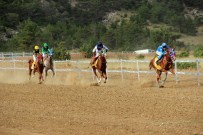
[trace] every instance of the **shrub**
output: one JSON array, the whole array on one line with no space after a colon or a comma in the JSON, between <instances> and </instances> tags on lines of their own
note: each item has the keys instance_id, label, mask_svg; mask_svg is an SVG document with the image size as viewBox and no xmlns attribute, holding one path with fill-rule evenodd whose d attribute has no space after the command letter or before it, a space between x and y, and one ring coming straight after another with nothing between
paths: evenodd
<instances>
[{"instance_id":1,"label":"shrub","mask_svg":"<svg viewBox=\"0 0 203 135\"><path fill-rule=\"evenodd\" d=\"M71 56L69 52L68 52L64 49L60 50L56 50L54 53L54 59L59 60L70 60L71 58Z\"/></svg>"},{"instance_id":2,"label":"shrub","mask_svg":"<svg viewBox=\"0 0 203 135\"><path fill-rule=\"evenodd\" d=\"M146 57L142 54L140 54L135 57L138 59L144 59Z\"/></svg>"},{"instance_id":3,"label":"shrub","mask_svg":"<svg viewBox=\"0 0 203 135\"><path fill-rule=\"evenodd\" d=\"M178 57L183 58L184 57L188 57L189 55L189 51L182 51L178 56Z\"/></svg>"},{"instance_id":4,"label":"shrub","mask_svg":"<svg viewBox=\"0 0 203 135\"><path fill-rule=\"evenodd\" d=\"M177 68L180 69L196 69L196 63L194 62L180 62L182 63L177 63Z\"/></svg>"},{"instance_id":5,"label":"shrub","mask_svg":"<svg viewBox=\"0 0 203 135\"><path fill-rule=\"evenodd\" d=\"M194 54L194 57L203 57L203 46L200 46L198 47L194 50L193 56Z\"/></svg>"}]
</instances>

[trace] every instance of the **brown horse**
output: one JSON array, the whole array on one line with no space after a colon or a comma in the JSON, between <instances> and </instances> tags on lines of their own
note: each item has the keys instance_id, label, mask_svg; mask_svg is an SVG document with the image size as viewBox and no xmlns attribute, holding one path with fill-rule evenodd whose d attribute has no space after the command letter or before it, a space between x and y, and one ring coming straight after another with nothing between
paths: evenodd
<instances>
[{"instance_id":1,"label":"brown horse","mask_svg":"<svg viewBox=\"0 0 203 135\"><path fill-rule=\"evenodd\" d=\"M96 76L98 84L102 83L101 82L102 77L104 79L104 83L106 83L107 79L106 69L107 67L106 62L107 64L105 56L102 54L100 54L95 62L92 66L93 71L95 76ZM96 73L96 69L98 71L99 75L98 77L98 74Z\"/></svg>"},{"instance_id":2,"label":"brown horse","mask_svg":"<svg viewBox=\"0 0 203 135\"><path fill-rule=\"evenodd\" d=\"M32 63L34 62L33 59L31 59L28 61L29 65L29 81L31 78L32 72L34 76L35 72L38 72L39 76L39 84L41 84L43 80L43 71L44 67L43 62L43 58L42 54L38 54L37 59L33 70L31 67L32 67Z\"/></svg>"},{"instance_id":3,"label":"brown horse","mask_svg":"<svg viewBox=\"0 0 203 135\"><path fill-rule=\"evenodd\" d=\"M172 73L174 75L175 79L176 80L177 80L175 72L173 68L173 61L177 60L176 59L176 54L174 50L175 49L170 48L163 57L161 61L157 66L156 62L158 58L157 57L156 55L150 62L149 67L151 71L152 66L156 71L157 75L157 79L156 80L159 87L165 87L163 86L167 78L168 71ZM163 80L161 82L161 76L162 72L165 72L165 76Z\"/></svg>"}]
</instances>

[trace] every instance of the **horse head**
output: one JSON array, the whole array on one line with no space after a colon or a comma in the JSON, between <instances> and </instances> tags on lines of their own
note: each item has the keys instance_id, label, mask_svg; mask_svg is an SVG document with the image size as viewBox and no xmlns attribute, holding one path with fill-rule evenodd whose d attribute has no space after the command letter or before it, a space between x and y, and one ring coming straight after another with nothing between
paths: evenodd
<instances>
[{"instance_id":1,"label":"horse head","mask_svg":"<svg viewBox=\"0 0 203 135\"><path fill-rule=\"evenodd\" d=\"M174 48L170 48L169 51L169 55L173 62L174 61L176 60L176 53Z\"/></svg>"},{"instance_id":2,"label":"horse head","mask_svg":"<svg viewBox=\"0 0 203 135\"><path fill-rule=\"evenodd\" d=\"M43 58L42 54L38 54L37 57L37 62L41 63L39 64L43 63Z\"/></svg>"}]
</instances>

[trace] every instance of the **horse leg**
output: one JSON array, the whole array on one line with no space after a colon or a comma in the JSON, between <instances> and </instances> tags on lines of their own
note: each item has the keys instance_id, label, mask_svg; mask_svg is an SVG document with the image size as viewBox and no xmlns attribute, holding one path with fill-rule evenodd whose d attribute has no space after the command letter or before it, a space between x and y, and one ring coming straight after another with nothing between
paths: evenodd
<instances>
[{"instance_id":1,"label":"horse leg","mask_svg":"<svg viewBox=\"0 0 203 135\"><path fill-rule=\"evenodd\" d=\"M36 69L32 69L32 74L31 72L33 78L35 75Z\"/></svg>"},{"instance_id":2,"label":"horse leg","mask_svg":"<svg viewBox=\"0 0 203 135\"><path fill-rule=\"evenodd\" d=\"M42 75L43 74L39 73L39 83L40 85L42 83L41 78L42 80Z\"/></svg>"},{"instance_id":3,"label":"horse leg","mask_svg":"<svg viewBox=\"0 0 203 135\"><path fill-rule=\"evenodd\" d=\"M97 79L98 81L98 76L96 72L96 68L92 68L93 72Z\"/></svg>"},{"instance_id":4,"label":"horse leg","mask_svg":"<svg viewBox=\"0 0 203 135\"><path fill-rule=\"evenodd\" d=\"M104 79L104 83L106 83L107 78L106 71L104 71L103 70L102 75Z\"/></svg>"},{"instance_id":5,"label":"horse leg","mask_svg":"<svg viewBox=\"0 0 203 135\"><path fill-rule=\"evenodd\" d=\"M48 70L49 69L45 68L45 78L46 78L48 74L47 75Z\"/></svg>"},{"instance_id":6,"label":"horse leg","mask_svg":"<svg viewBox=\"0 0 203 135\"><path fill-rule=\"evenodd\" d=\"M55 76L55 72L53 68L51 68L53 75L54 76Z\"/></svg>"},{"instance_id":7,"label":"horse leg","mask_svg":"<svg viewBox=\"0 0 203 135\"><path fill-rule=\"evenodd\" d=\"M177 82L179 82L179 80L176 73L175 73L174 69L173 70L172 68L168 70L174 75L174 80Z\"/></svg>"},{"instance_id":8,"label":"horse leg","mask_svg":"<svg viewBox=\"0 0 203 135\"><path fill-rule=\"evenodd\" d=\"M157 83L159 88L163 87L164 86L160 85L161 75L162 72L161 71L157 71Z\"/></svg>"},{"instance_id":9,"label":"horse leg","mask_svg":"<svg viewBox=\"0 0 203 135\"><path fill-rule=\"evenodd\" d=\"M162 84L161 85L163 86L167 78L168 72L166 70L164 78L162 81Z\"/></svg>"},{"instance_id":10,"label":"horse leg","mask_svg":"<svg viewBox=\"0 0 203 135\"><path fill-rule=\"evenodd\" d=\"M152 61L152 59L149 64L149 69L151 70L153 64Z\"/></svg>"},{"instance_id":11,"label":"horse leg","mask_svg":"<svg viewBox=\"0 0 203 135\"><path fill-rule=\"evenodd\" d=\"M102 76L102 71L98 70L99 74L99 78L97 75L97 81L100 85L101 82Z\"/></svg>"},{"instance_id":12,"label":"horse leg","mask_svg":"<svg viewBox=\"0 0 203 135\"><path fill-rule=\"evenodd\" d=\"M32 70L33 69L29 68L29 81L31 78Z\"/></svg>"}]
</instances>

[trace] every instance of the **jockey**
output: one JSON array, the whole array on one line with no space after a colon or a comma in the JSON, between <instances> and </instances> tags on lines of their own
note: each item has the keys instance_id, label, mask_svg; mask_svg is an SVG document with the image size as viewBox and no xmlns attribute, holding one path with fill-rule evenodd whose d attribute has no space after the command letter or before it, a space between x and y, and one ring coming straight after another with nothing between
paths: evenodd
<instances>
[{"instance_id":1,"label":"jockey","mask_svg":"<svg viewBox=\"0 0 203 135\"><path fill-rule=\"evenodd\" d=\"M53 55L53 50L48 47L50 46L46 43L44 43L42 49L42 55L44 59L44 62L48 54L51 55Z\"/></svg>"},{"instance_id":2,"label":"jockey","mask_svg":"<svg viewBox=\"0 0 203 135\"><path fill-rule=\"evenodd\" d=\"M44 43L42 49L42 54L44 58L46 55L47 54L52 54L52 52L49 48L48 44L46 43Z\"/></svg>"},{"instance_id":3,"label":"jockey","mask_svg":"<svg viewBox=\"0 0 203 135\"><path fill-rule=\"evenodd\" d=\"M97 59L100 53L104 54L105 58L106 57L106 53L108 50L108 49L103 43L99 41L98 43L94 48L92 52L93 52L93 58L91 64L95 64L94 63Z\"/></svg>"},{"instance_id":4,"label":"jockey","mask_svg":"<svg viewBox=\"0 0 203 135\"><path fill-rule=\"evenodd\" d=\"M31 69L34 69L37 58L37 55L40 53L39 50L40 49L38 45L35 45L33 52L33 57L34 63L33 61Z\"/></svg>"},{"instance_id":5,"label":"jockey","mask_svg":"<svg viewBox=\"0 0 203 135\"><path fill-rule=\"evenodd\" d=\"M156 53L158 56L158 61L157 59L156 64L158 64L162 58L166 53L166 52L169 48L169 47L166 43L162 43L162 45L161 45L157 48Z\"/></svg>"}]
</instances>

